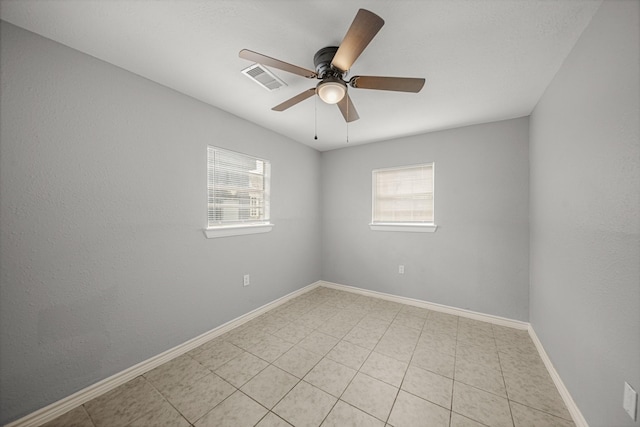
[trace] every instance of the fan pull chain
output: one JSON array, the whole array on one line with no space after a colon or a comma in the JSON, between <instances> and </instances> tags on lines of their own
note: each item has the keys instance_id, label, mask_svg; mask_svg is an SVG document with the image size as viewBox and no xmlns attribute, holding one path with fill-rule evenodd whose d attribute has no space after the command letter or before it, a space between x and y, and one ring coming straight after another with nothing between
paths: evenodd
<instances>
[{"instance_id":1,"label":"fan pull chain","mask_svg":"<svg viewBox=\"0 0 640 427\"><path fill-rule=\"evenodd\" d=\"M347 110L346 117L347 115L346 126L346 142L348 145L349 141L349 101L350 99L347 93Z\"/></svg>"},{"instance_id":2,"label":"fan pull chain","mask_svg":"<svg viewBox=\"0 0 640 427\"><path fill-rule=\"evenodd\" d=\"M314 104L315 108L314 115L314 140L318 140L317 133L317 96L314 96Z\"/></svg>"}]
</instances>

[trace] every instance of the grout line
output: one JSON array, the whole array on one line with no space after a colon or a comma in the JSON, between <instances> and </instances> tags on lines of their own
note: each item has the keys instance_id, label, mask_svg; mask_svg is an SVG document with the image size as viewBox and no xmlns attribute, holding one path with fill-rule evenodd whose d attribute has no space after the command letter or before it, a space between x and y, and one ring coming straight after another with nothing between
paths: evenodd
<instances>
[{"instance_id":1,"label":"grout line","mask_svg":"<svg viewBox=\"0 0 640 427\"><path fill-rule=\"evenodd\" d=\"M272 412L267 408L267 412L254 424L254 427L256 426Z\"/></svg>"},{"instance_id":2,"label":"grout line","mask_svg":"<svg viewBox=\"0 0 640 427\"><path fill-rule=\"evenodd\" d=\"M96 427L96 425L93 419L89 413L83 403L82 405L80 405L92 424L93 427Z\"/></svg>"},{"instance_id":3,"label":"grout line","mask_svg":"<svg viewBox=\"0 0 640 427\"><path fill-rule=\"evenodd\" d=\"M506 386L506 382L504 378L504 373L502 367L502 362L498 348L497 341L496 342L496 352L498 357L498 361L500 366L500 371L503 384L505 389L505 393L507 397L507 401L511 418L512 423L515 427L515 420L511 406L511 401L509 397L509 393L507 388ZM494 337L494 341L495 339L495 331L493 327L492 326L492 330Z\"/></svg>"},{"instance_id":4,"label":"grout line","mask_svg":"<svg viewBox=\"0 0 640 427\"><path fill-rule=\"evenodd\" d=\"M453 404L455 388L456 380L456 366L458 355L458 349L460 322L459 316L456 323L456 343L454 349L454 360L453 375L452 373L453 378L451 398L451 402L450 403L451 407L450 422L451 423L452 414L454 405Z\"/></svg>"},{"instance_id":5,"label":"grout line","mask_svg":"<svg viewBox=\"0 0 640 427\"><path fill-rule=\"evenodd\" d=\"M143 375L141 375L149 385L157 391L168 404L176 410L185 421L191 425L191 423L186 417L172 402L168 400L164 394L158 389L154 383L146 378L143 373ZM200 379L204 378L204 376L199 378L195 381L201 380ZM207 370L209 368L203 367ZM209 374L204 375L208 377ZM170 362L165 362L168 363ZM159 365L162 366L164 365Z\"/></svg>"}]
</instances>

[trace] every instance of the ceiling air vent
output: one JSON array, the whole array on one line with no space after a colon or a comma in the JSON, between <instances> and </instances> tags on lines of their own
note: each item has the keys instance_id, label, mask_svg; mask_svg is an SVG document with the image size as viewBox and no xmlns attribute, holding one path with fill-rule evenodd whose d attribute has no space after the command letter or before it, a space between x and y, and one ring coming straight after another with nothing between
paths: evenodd
<instances>
[{"instance_id":1,"label":"ceiling air vent","mask_svg":"<svg viewBox=\"0 0 640 427\"><path fill-rule=\"evenodd\" d=\"M242 73L261 86L269 91L273 91L287 85L282 80L277 77L270 71L265 67L260 64L255 64L243 70L242 69Z\"/></svg>"}]
</instances>

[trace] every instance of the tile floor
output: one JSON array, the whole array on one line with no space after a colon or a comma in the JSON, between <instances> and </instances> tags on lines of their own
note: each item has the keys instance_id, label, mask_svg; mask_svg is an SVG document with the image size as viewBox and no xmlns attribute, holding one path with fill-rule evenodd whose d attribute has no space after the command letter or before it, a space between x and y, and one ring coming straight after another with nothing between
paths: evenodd
<instances>
[{"instance_id":1,"label":"tile floor","mask_svg":"<svg viewBox=\"0 0 640 427\"><path fill-rule=\"evenodd\" d=\"M177 426L213 427L272 426L424 426L463 427L486 426L573 426L570 415L526 331L517 330L401 304L321 287L294 299L247 323L49 422L46 426L116 427Z\"/></svg>"}]
</instances>

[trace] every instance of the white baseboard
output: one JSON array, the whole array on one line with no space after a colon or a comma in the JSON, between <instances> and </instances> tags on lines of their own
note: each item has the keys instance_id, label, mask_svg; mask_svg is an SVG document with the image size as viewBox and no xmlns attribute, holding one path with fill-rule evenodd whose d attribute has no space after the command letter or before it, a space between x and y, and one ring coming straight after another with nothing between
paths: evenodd
<instances>
[{"instance_id":1,"label":"white baseboard","mask_svg":"<svg viewBox=\"0 0 640 427\"><path fill-rule=\"evenodd\" d=\"M536 333L531 325L529 325L528 331L531 338L535 345L542 360L565 404L573 420L576 427L589 427L585 419L553 365Z\"/></svg>"},{"instance_id":2,"label":"white baseboard","mask_svg":"<svg viewBox=\"0 0 640 427\"><path fill-rule=\"evenodd\" d=\"M164 352L150 358L81 390L69 396L51 404L17 420L5 425L5 427L36 427L54 419L61 415L163 364L194 349L216 337L221 335L241 325L266 312L279 306L293 298L317 288L320 282L316 282L286 295L262 306Z\"/></svg>"},{"instance_id":3,"label":"white baseboard","mask_svg":"<svg viewBox=\"0 0 640 427\"><path fill-rule=\"evenodd\" d=\"M389 294L325 281L318 281L319 285L326 287L372 297L414 306L467 318L522 330L527 330L529 327L529 323L502 317L467 310L416 299Z\"/></svg>"}]
</instances>

